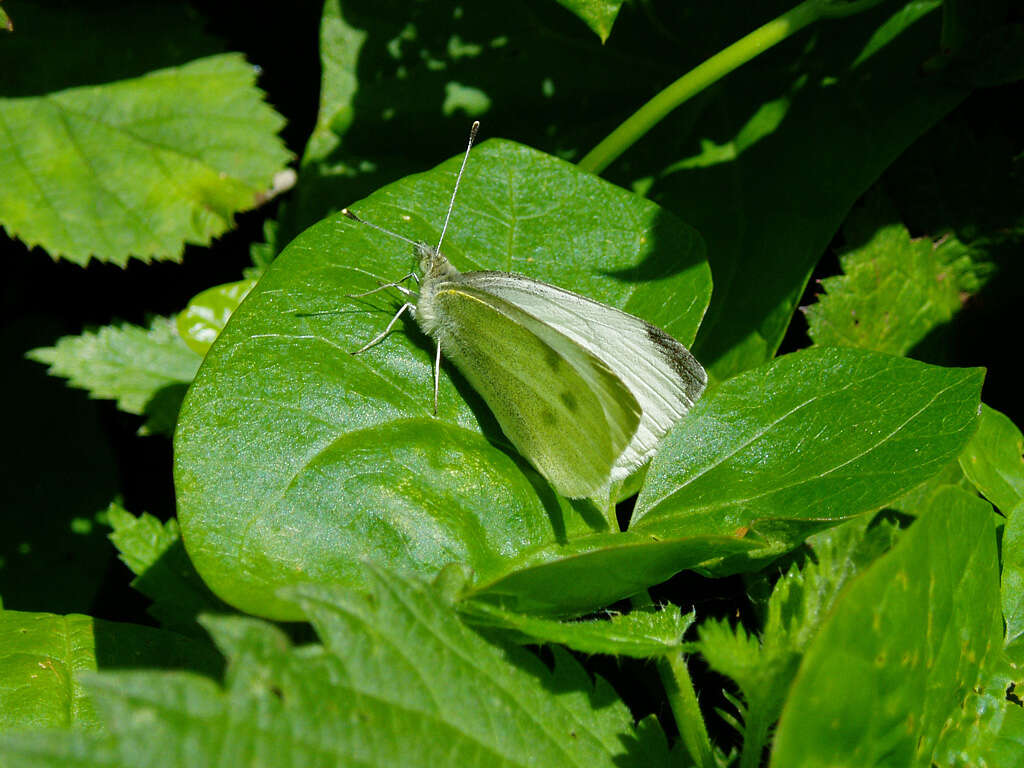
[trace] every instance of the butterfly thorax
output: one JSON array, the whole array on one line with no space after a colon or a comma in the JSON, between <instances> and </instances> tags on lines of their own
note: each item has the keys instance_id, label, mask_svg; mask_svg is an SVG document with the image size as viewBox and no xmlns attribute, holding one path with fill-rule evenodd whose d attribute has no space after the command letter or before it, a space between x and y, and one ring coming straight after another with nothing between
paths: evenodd
<instances>
[{"instance_id":1,"label":"butterfly thorax","mask_svg":"<svg viewBox=\"0 0 1024 768\"><path fill-rule=\"evenodd\" d=\"M434 304L434 298L439 285L457 278L460 273L439 250L425 243L417 243L415 249L422 275L419 287L419 293L414 316L419 326L429 335L436 338L438 326L438 319Z\"/></svg>"}]
</instances>

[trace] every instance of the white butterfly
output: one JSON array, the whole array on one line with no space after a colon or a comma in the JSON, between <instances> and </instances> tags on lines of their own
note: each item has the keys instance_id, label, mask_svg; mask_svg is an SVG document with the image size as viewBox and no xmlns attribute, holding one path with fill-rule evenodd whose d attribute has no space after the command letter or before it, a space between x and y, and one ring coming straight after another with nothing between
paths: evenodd
<instances>
[{"instance_id":1,"label":"white butterfly","mask_svg":"<svg viewBox=\"0 0 1024 768\"><path fill-rule=\"evenodd\" d=\"M436 414L441 353L454 363L491 409L506 436L559 493L570 498L593 498L606 504L612 484L629 476L653 455L662 437L693 405L707 384L706 372L685 347L668 334L644 320L569 291L517 274L493 271L459 272L440 251L455 202L455 197L480 123L474 122L437 247L405 238L359 218L346 208L342 213L354 220L413 244L422 275L412 273L359 296L394 287L408 298L382 332L355 353L361 353L383 340L404 312L411 312L420 328L435 341L434 406ZM418 283L418 292L401 285L410 278Z\"/></svg>"}]
</instances>

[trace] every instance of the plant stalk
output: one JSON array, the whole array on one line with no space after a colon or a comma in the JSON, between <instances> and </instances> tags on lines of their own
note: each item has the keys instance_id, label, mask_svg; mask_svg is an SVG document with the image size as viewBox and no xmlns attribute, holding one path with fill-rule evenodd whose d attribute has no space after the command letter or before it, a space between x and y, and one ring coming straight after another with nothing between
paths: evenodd
<instances>
[{"instance_id":1,"label":"plant stalk","mask_svg":"<svg viewBox=\"0 0 1024 768\"><path fill-rule=\"evenodd\" d=\"M763 25L702 63L659 92L604 139L579 162L578 168L595 173L602 172L673 110L723 77L806 26L822 18L836 18L860 12L876 5L883 0L858 0L846 3L837 3L832 0L806 0L785 13Z\"/></svg>"}]
</instances>

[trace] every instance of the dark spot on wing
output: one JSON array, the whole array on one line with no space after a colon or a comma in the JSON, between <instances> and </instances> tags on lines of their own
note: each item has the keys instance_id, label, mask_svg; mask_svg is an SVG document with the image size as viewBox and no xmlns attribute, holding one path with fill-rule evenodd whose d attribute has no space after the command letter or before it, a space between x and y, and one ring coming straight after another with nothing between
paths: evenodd
<instances>
[{"instance_id":1,"label":"dark spot on wing","mask_svg":"<svg viewBox=\"0 0 1024 768\"><path fill-rule=\"evenodd\" d=\"M579 406L577 399L572 393L567 391L560 393L559 397L569 411L574 412L578 410Z\"/></svg>"},{"instance_id":2,"label":"dark spot on wing","mask_svg":"<svg viewBox=\"0 0 1024 768\"><path fill-rule=\"evenodd\" d=\"M669 364L675 374L686 383L686 390L693 400L701 393L707 380L706 374L693 356L684 346L671 336L656 326L645 322L645 330L648 337Z\"/></svg>"},{"instance_id":3,"label":"dark spot on wing","mask_svg":"<svg viewBox=\"0 0 1024 768\"><path fill-rule=\"evenodd\" d=\"M540 415L542 419L546 424L550 426L554 426L558 421L557 417L554 412L547 408L542 408L540 411Z\"/></svg>"},{"instance_id":4,"label":"dark spot on wing","mask_svg":"<svg viewBox=\"0 0 1024 768\"><path fill-rule=\"evenodd\" d=\"M545 346L545 361L552 370L556 372L558 371L562 362L562 358L554 348Z\"/></svg>"}]
</instances>

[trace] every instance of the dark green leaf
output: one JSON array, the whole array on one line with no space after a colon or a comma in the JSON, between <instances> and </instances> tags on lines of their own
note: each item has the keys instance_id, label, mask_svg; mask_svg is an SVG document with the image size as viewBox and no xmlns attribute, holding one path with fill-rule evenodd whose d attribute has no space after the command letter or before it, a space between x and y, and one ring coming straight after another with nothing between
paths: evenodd
<instances>
[{"instance_id":1,"label":"dark green leaf","mask_svg":"<svg viewBox=\"0 0 1024 768\"><path fill-rule=\"evenodd\" d=\"M350 354L382 329L397 307L384 292L358 300L344 297L405 275L413 264L409 246L339 216L309 229L277 259L235 314L208 355L186 401L176 439L176 480L182 528L196 567L219 596L246 611L282 618L296 616L296 609L271 596L277 587L312 578L361 584L360 557L428 575L449 562L468 562L484 582L507 571L507 564L532 549L551 546L604 527L600 512L590 504L561 501L507 444L486 407L453 369L442 365L439 412L433 417L431 385L432 344L411 321L398 327L381 344L356 357ZM685 343L693 338L710 292L710 274L696 233L653 205L558 160L516 144L491 141L473 151L445 244L445 253L460 269L506 269L565 287L653 321ZM392 185L353 207L365 220L436 243L458 166L458 159Z\"/></svg>"},{"instance_id":2,"label":"dark green leaf","mask_svg":"<svg viewBox=\"0 0 1024 768\"><path fill-rule=\"evenodd\" d=\"M43 613L27 613L0 609L0 731L57 728L97 730L100 724L91 698L81 684L77 674L88 669L141 667L171 669L185 668L217 675L221 665L220 657L209 645L171 633L147 627L109 622L81 615L62 616Z\"/></svg>"},{"instance_id":3,"label":"dark green leaf","mask_svg":"<svg viewBox=\"0 0 1024 768\"><path fill-rule=\"evenodd\" d=\"M140 432L169 434L173 431L182 397L198 369L201 357L188 348L176 331L174 318L155 318L148 329L126 323L108 326L76 336L61 337L54 347L38 348L28 353L29 358L50 365L49 374L68 378L72 386L88 390L92 397L116 399L120 410L148 417Z\"/></svg>"},{"instance_id":4,"label":"dark green leaf","mask_svg":"<svg viewBox=\"0 0 1024 768\"><path fill-rule=\"evenodd\" d=\"M936 491L929 509L900 539L894 549L848 585L819 633L811 643L786 702L776 736L772 757L772 765L930 765L944 735L967 723L973 715L960 709L1001 653L1002 627L997 595L998 564L991 506L957 488Z\"/></svg>"},{"instance_id":5,"label":"dark green leaf","mask_svg":"<svg viewBox=\"0 0 1024 768\"><path fill-rule=\"evenodd\" d=\"M757 60L756 65L734 72L710 96L666 122L663 141L651 142L646 168L624 169L633 178L649 174L650 197L692 223L707 240L716 294L693 351L716 378L723 379L768 360L778 347L810 274L854 202L901 152L964 97L968 90L921 76L920 62L935 51L941 2L914 2L894 10L889 3L870 13L820 25ZM732 6L705 13L730 14L752 27L749 14L738 14ZM690 26L705 33L698 18ZM764 4L752 4L762 16ZM682 158L669 165L665 157Z\"/></svg>"},{"instance_id":6,"label":"dark green leaf","mask_svg":"<svg viewBox=\"0 0 1024 768\"><path fill-rule=\"evenodd\" d=\"M180 259L185 243L206 244L232 226L234 214L257 206L290 156L276 135L284 120L261 100L262 94L254 87L255 69L236 54L203 58L177 68L156 71L136 79L59 91L42 96L0 100L0 135L4 136L5 151L0 156L0 222L9 234L58 256L84 265L91 257L124 265L131 256L143 259Z\"/></svg>"},{"instance_id":7,"label":"dark green leaf","mask_svg":"<svg viewBox=\"0 0 1024 768\"><path fill-rule=\"evenodd\" d=\"M789 355L726 382L704 397L669 435L652 463L629 530L650 535L744 535L750 527L778 546L787 549L822 525L878 508L935 474L961 451L976 426L982 370L941 368L905 359L845 348L817 348Z\"/></svg>"},{"instance_id":8,"label":"dark green leaf","mask_svg":"<svg viewBox=\"0 0 1024 768\"><path fill-rule=\"evenodd\" d=\"M978 490L1001 511L1008 515L1024 498L1024 436L1007 416L983 404L977 431L965 448L959 459L963 472Z\"/></svg>"}]
</instances>

